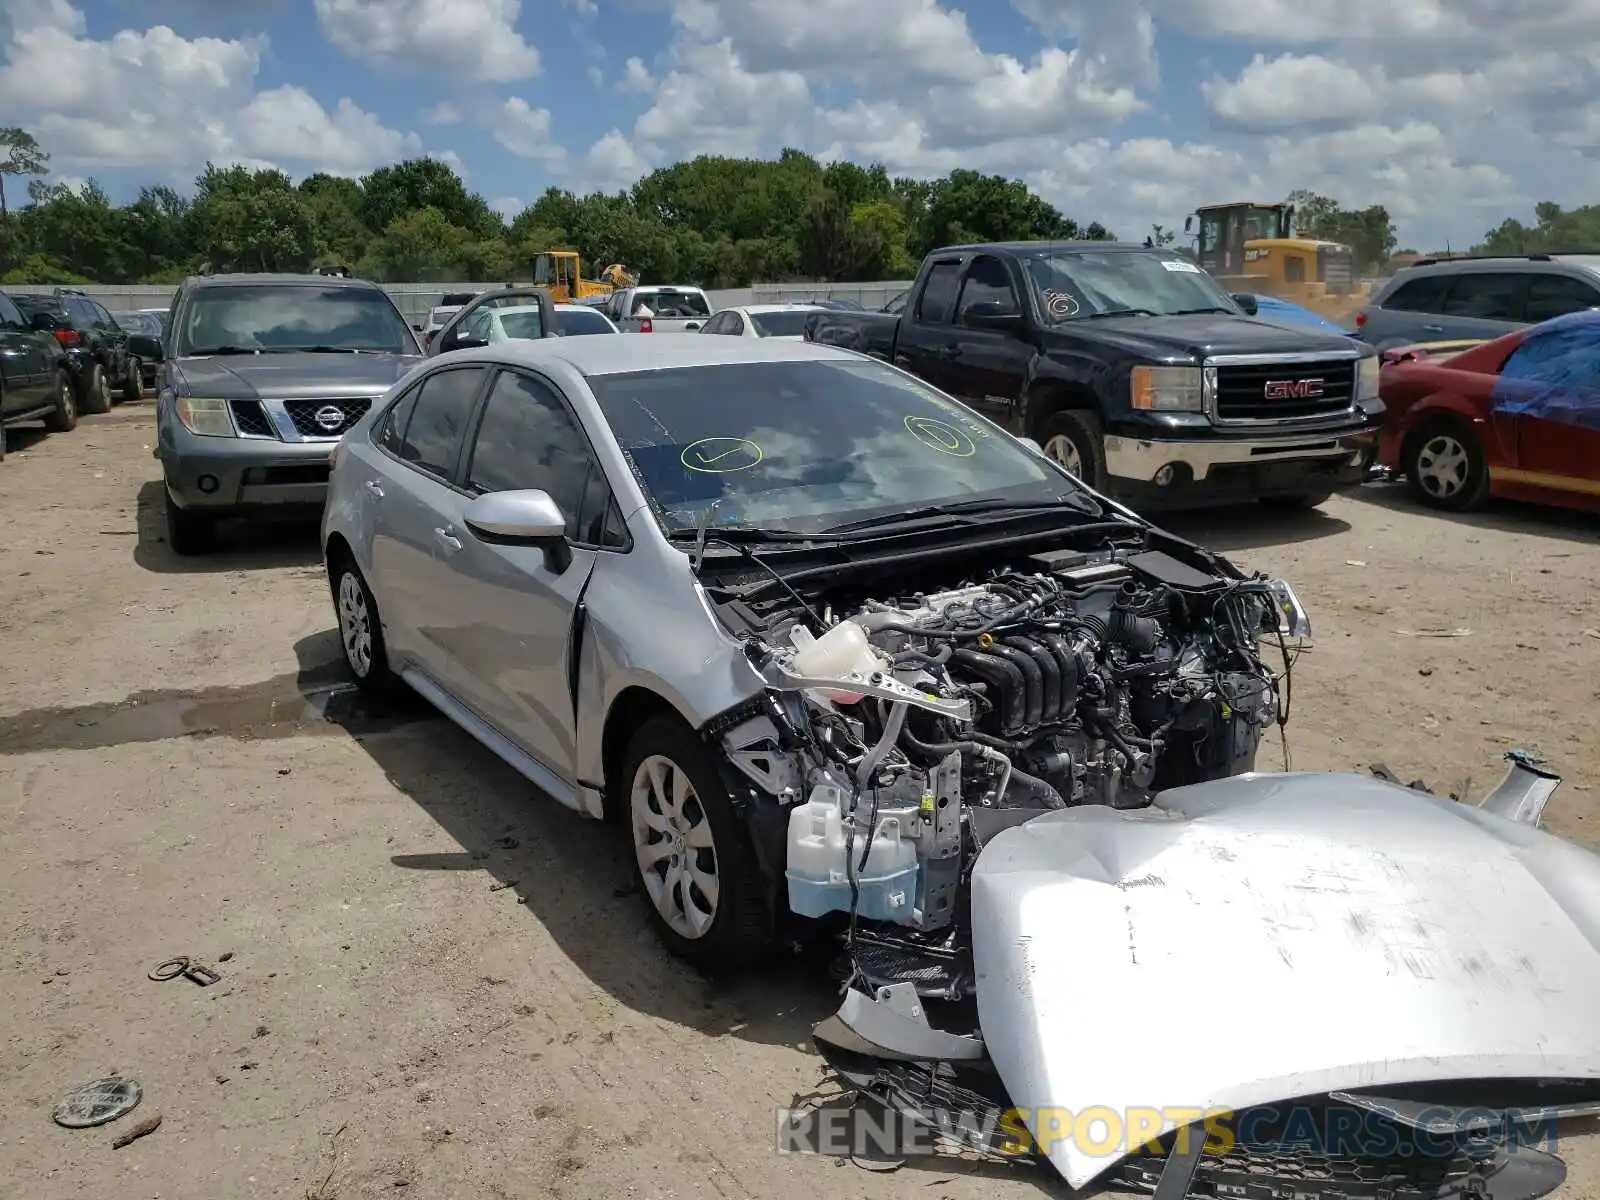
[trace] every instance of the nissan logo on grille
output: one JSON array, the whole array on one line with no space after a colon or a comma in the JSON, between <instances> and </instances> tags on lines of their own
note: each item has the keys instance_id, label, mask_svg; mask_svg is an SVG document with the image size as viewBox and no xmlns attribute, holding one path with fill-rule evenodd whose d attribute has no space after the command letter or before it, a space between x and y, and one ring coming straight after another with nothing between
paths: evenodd
<instances>
[{"instance_id":1,"label":"nissan logo on grille","mask_svg":"<svg viewBox=\"0 0 1600 1200\"><path fill-rule=\"evenodd\" d=\"M1312 399L1321 398L1325 392L1324 380L1320 378L1269 381L1264 384L1263 394L1267 400L1294 399Z\"/></svg>"},{"instance_id":2,"label":"nissan logo on grille","mask_svg":"<svg viewBox=\"0 0 1600 1200\"><path fill-rule=\"evenodd\" d=\"M341 428L345 421L345 413L343 409L335 405L326 405L316 410L313 415L313 419L319 427L331 433Z\"/></svg>"}]
</instances>

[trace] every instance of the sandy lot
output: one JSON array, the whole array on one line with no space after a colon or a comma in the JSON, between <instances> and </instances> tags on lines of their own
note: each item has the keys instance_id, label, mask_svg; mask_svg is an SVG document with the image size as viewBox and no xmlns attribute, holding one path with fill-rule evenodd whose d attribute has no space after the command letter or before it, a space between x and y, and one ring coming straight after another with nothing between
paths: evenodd
<instances>
[{"instance_id":1,"label":"sandy lot","mask_svg":"<svg viewBox=\"0 0 1600 1200\"><path fill-rule=\"evenodd\" d=\"M337 641L312 529L267 534L199 563L177 561L163 544L150 406L135 404L49 439L18 430L0 476L6 532L0 566L0 831L5 864L0 971L0 1196L24 1198L471 1197L1025 1197L1057 1193L1037 1172L915 1164L890 1175L773 1154L774 1109L820 1083L807 1032L835 1003L830 985L799 967L731 988L714 988L664 957L645 926L612 835L540 798L507 767L429 710L318 715L317 689L339 681ZM1600 558L1594 520L1503 508L1466 521L1422 514L1391 488L1372 488L1311 514L1283 518L1252 511L1185 518L1174 526L1294 581L1312 610L1318 637L1297 668L1288 747L1296 769L1390 765L1401 775L1477 796L1499 777L1508 747L1535 748L1567 775L1549 818L1559 832L1600 844L1600 754L1592 731L1600 687ZM104 1128L70 1133L51 1124L50 1107L70 1084L116 1070L139 1079L146 1096L137 1114ZM1568 1197L1600 1196L1600 1150L1586 1138L1568 1144ZM221 970L217 986L147 980L153 964L186 953ZM121 1151L109 1142L141 1116L161 1113L159 1131Z\"/></svg>"}]
</instances>

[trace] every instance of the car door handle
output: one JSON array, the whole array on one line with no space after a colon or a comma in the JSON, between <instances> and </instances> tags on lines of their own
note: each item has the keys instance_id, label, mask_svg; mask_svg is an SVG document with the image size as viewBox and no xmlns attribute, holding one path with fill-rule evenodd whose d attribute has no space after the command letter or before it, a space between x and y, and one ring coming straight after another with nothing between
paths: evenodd
<instances>
[{"instance_id":1,"label":"car door handle","mask_svg":"<svg viewBox=\"0 0 1600 1200\"><path fill-rule=\"evenodd\" d=\"M442 528L436 528L434 532L437 540L442 548L448 553L453 553L462 549L462 542L453 534L453 526L447 526Z\"/></svg>"},{"instance_id":2,"label":"car door handle","mask_svg":"<svg viewBox=\"0 0 1600 1200\"><path fill-rule=\"evenodd\" d=\"M1423 325L1422 328L1424 332L1433 333L1443 333L1445 328L1441 325Z\"/></svg>"},{"instance_id":3,"label":"car door handle","mask_svg":"<svg viewBox=\"0 0 1600 1200\"><path fill-rule=\"evenodd\" d=\"M957 358L962 354L962 347L952 344L939 348L935 351L935 355L939 358L949 360Z\"/></svg>"},{"instance_id":4,"label":"car door handle","mask_svg":"<svg viewBox=\"0 0 1600 1200\"><path fill-rule=\"evenodd\" d=\"M376 480L368 480L364 485L367 491L376 498L383 498L384 492L381 483Z\"/></svg>"}]
</instances>

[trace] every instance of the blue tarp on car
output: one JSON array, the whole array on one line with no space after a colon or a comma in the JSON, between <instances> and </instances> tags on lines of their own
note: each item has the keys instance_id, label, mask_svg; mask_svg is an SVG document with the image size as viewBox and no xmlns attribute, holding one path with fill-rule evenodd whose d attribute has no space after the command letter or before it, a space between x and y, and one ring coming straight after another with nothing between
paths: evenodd
<instances>
[{"instance_id":1,"label":"blue tarp on car","mask_svg":"<svg viewBox=\"0 0 1600 1200\"><path fill-rule=\"evenodd\" d=\"M1315 329L1325 332L1348 335L1348 331L1307 308L1272 296L1256 294L1257 319L1283 326Z\"/></svg>"},{"instance_id":2,"label":"blue tarp on car","mask_svg":"<svg viewBox=\"0 0 1600 1200\"><path fill-rule=\"evenodd\" d=\"M1553 421L1600 432L1600 311L1589 310L1562 316L1533 327L1502 368L1492 395L1491 405L1493 412Z\"/></svg>"}]
</instances>

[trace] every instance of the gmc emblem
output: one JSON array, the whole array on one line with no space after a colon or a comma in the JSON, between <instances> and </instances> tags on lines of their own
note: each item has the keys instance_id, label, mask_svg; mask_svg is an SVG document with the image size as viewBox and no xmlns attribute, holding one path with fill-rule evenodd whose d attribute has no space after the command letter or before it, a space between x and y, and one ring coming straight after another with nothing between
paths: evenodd
<instances>
[{"instance_id":1,"label":"gmc emblem","mask_svg":"<svg viewBox=\"0 0 1600 1200\"><path fill-rule=\"evenodd\" d=\"M1324 380L1320 378L1286 381L1268 381L1264 387L1264 397L1269 400L1290 399L1310 399L1319 398L1324 395Z\"/></svg>"}]
</instances>

